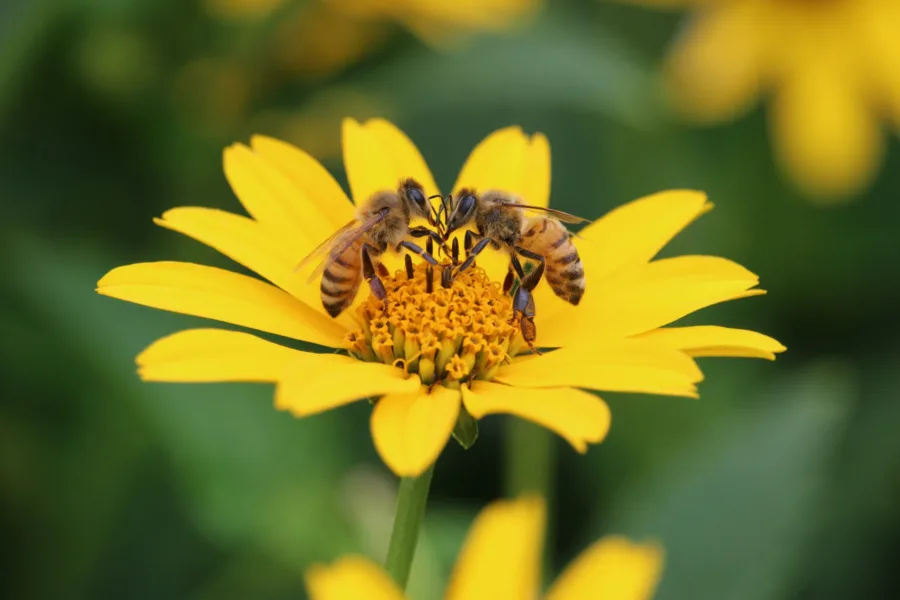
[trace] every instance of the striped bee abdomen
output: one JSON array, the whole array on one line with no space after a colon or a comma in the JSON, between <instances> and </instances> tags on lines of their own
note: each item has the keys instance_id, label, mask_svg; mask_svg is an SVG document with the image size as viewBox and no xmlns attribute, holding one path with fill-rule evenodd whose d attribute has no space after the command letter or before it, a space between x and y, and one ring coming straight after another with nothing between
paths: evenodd
<instances>
[{"instance_id":1,"label":"striped bee abdomen","mask_svg":"<svg viewBox=\"0 0 900 600\"><path fill-rule=\"evenodd\" d=\"M552 217L538 218L531 223L521 238L521 246L543 256L545 260L545 268L544 277L557 296L574 305L579 303L585 291L585 275L582 261L568 231L560 221Z\"/></svg>"},{"instance_id":2,"label":"striped bee abdomen","mask_svg":"<svg viewBox=\"0 0 900 600\"><path fill-rule=\"evenodd\" d=\"M353 302L363 278L361 270L361 250L364 239L360 238L353 243L342 254L328 256L325 263L320 286L320 295L323 306L330 316L336 317Z\"/></svg>"}]
</instances>

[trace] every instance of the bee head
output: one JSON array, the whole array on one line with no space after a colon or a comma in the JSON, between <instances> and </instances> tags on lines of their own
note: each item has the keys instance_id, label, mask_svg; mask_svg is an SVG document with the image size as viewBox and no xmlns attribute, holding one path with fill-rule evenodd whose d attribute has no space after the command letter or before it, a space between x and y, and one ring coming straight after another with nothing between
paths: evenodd
<instances>
[{"instance_id":1,"label":"bee head","mask_svg":"<svg viewBox=\"0 0 900 600\"><path fill-rule=\"evenodd\" d=\"M412 216L418 216L426 219L430 222L432 221L431 212L431 206L425 195L423 187L417 182L411 178L405 180L401 183L399 192L401 197L406 203Z\"/></svg>"},{"instance_id":2,"label":"bee head","mask_svg":"<svg viewBox=\"0 0 900 600\"><path fill-rule=\"evenodd\" d=\"M473 190L465 189L461 189L456 197L456 201L452 205L447 221L447 232L448 234L465 225L471 221L475 214L478 202L477 198Z\"/></svg>"}]
</instances>

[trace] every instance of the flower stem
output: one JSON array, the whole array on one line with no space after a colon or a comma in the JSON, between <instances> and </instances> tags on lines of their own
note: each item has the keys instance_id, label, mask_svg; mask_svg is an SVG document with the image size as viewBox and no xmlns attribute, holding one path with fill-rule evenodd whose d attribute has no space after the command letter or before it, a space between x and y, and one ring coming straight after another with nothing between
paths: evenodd
<instances>
[{"instance_id":1,"label":"flower stem","mask_svg":"<svg viewBox=\"0 0 900 600\"><path fill-rule=\"evenodd\" d=\"M514 498L526 493L540 493L549 503L553 501L555 449L553 436L550 431L530 422L516 418L506 418L505 444L506 448L504 489L506 497Z\"/></svg>"},{"instance_id":2,"label":"flower stem","mask_svg":"<svg viewBox=\"0 0 900 600\"><path fill-rule=\"evenodd\" d=\"M548 511L544 543L546 548L553 549L555 544L555 527L554 508L556 483L555 479L556 441L550 431L533 423L517 418L506 418L505 423L505 455L504 490L506 498L516 498L528 493L538 493L545 499ZM548 571L550 555L548 552L544 567L545 572Z\"/></svg>"},{"instance_id":3,"label":"flower stem","mask_svg":"<svg viewBox=\"0 0 900 600\"><path fill-rule=\"evenodd\" d=\"M386 569L401 589L406 588L422 522L424 517L429 489L433 474L434 464L418 477L402 478L400 483L395 518L386 561Z\"/></svg>"}]
</instances>

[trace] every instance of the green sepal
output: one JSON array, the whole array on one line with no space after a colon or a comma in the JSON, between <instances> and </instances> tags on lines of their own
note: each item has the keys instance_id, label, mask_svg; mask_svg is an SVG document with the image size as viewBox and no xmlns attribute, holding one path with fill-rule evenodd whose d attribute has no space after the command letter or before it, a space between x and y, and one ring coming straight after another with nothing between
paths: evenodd
<instances>
[{"instance_id":1,"label":"green sepal","mask_svg":"<svg viewBox=\"0 0 900 600\"><path fill-rule=\"evenodd\" d=\"M468 412L464 406L461 406L460 412L452 434L454 438L464 449L469 449L474 444L478 437L478 421Z\"/></svg>"}]
</instances>

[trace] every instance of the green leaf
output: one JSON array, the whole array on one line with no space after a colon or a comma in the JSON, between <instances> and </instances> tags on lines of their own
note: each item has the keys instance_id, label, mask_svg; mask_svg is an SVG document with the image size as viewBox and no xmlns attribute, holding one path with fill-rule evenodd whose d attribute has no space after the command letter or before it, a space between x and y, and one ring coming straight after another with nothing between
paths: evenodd
<instances>
[{"instance_id":1,"label":"green leaf","mask_svg":"<svg viewBox=\"0 0 900 600\"><path fill-rule=\"evenodd\" d=\"M478 422L468 412L464 406L461 406L460 412L452 433L453 437L464 449L469 450L478 438Z\"/></svg>"}]
</instances>

